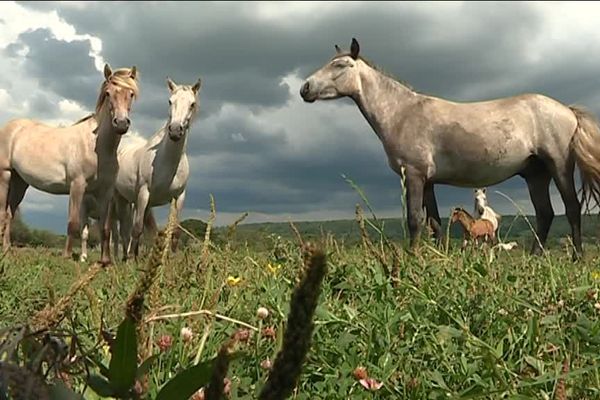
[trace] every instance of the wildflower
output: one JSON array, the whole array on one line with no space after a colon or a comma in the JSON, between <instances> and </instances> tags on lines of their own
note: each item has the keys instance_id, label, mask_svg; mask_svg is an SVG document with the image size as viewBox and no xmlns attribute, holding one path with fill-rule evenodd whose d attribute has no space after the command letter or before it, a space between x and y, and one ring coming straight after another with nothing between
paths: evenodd
<instances>
[{"instance_id":1,"label":"wildflower","mask_svg":"<svg viewBox=\"0 0 600 400\"><path fill-rule=\"evenodd\" d=\"M366 379L368 376L366 368L362 367L357 367L353 372L353 376L358 380Z\"/></svg>"},{"instance_id":2,"label":"wildflower","mask_svg":"<svg viewBox=\"0 0 600 400\"><path fill-rule=\"evenodd\" d=\"M160 350L163 352L167 351L172 345L172 337L169 335L163 335L158 339L157 343L156 343Z\"/></svg>"},{"instance_id":3,"label":"wildflower","mask_svg":"<svg viewBox=\"0 0 600 400\"><path fill-rule=\"evenodd\" d=\"M264 360L260 363L260 366L262 369L269 370L272 368L272 363L270 359L268 358Z\"/></svg>"},{"instance_id":4,"label":"wildflower","mask_svg":"<svg viewBox=\"0 0 600 400\"><path fill-rule=\"evenodd\" d=\"M259 307L257 310L257 317L262 320L266 319L269 315L269 310L263 307Z\"/></svg>"},{"instance_id":5,"label":"wildflower","mask_svg":"<svg viewBox=\"0 0 600 400\"><path fill-rule=\"evenodd\" d=\"M596 280L600 280L600 270L595 270L597 271L592 271L591 274L592 279Z\"/></svg>"},{"instance_id":6,"label":"wildflower","mask_svg":"<svg viewBox=\"0 0 600 400\"><path fill-rule=\"evenodd\" d=\"M186 327L183 327L180 332L181 336L182 339L184 343L187 343L191 341L193 337L193 332L190 328Z\"/></svg>"},{"instance_id":7,"label":"wildflower","mask_svg":"<svg viewBox=\"0 0 600 400\"><path fill-rule=\"evenodd\" d=\"M502 315L500 316L504 316L508 315L508 313L504 308L502 308L498 310L498 314Z\"/></svg>"},{"instance_id":8,"label":"wildflower","mask_svg":"<svg viewBox=\"0 0 600 400\"><path fill-rule=\"evenodd\" d=\"M276 332L274 328L272 327L265 327L262 332L262 336L271 339L275 339L276 335Z\"/></svg>"},{"instance_id":9,"label":"wildflower","mask_svg":"<svg viewBox=\"0 0 600 400\"><path fill-rule=\"evenodd\" d=\"M250 331L247 329L241 329L237 331L236 331L234 335L234 340L245 343L248 342L248 341L250 337Z\"/></svg>"},{"instance_id":10,"label":"wildflower","mask_svg":"<svg viewBox=\"0 0 600 400\"><path fill-rule=\"evenodd\" d=\"M111 349L109 345L107 344L106 344L102 346L102 350L105 356L108 357L110 354Z\"/></svg>"},{"instance_id":11,"label":"wildflower","mask_svg":"<svg viewBox=\"0 0 600 400\"><path fill-rule=\"evenodd\" d=\"M586 294L589 301L598 299L598 294L596 290L594 289L589 289Z\"/></svg>"},{"instance_id":12,"label":"wildflower","mask_svg":"<svg viewBox=\"0 0 600 400\"><path fill-rule=\"evenodd\" d=\"M595 303L594 307L598 310L600 311L600 303L596 302L598 303Z\"/></svg>"},{"instance_id":13,"label":"wildflower","mask_svg":"<svg viewBox=\"0 0 600 400\"><path fill-rule=\"evenodd\" d=\"M232 287L236 286L241 282L241 278L239 277L228 276L226 281L227 285L231 286Z\"/></svg>"},{"instance_id":14,"label":"wildflower","mask_svg":"<svg viewBox=\"0 0 600 400\"><path fill-rule=\"evenodd\" d=\"M229 378L225 377L224 380L224 386L223 393L225 396L229 396L231 391L231 381Z\"/></svg>"},{"instance_id":15,"label":"wildflower","mask_svg":"<svg viewBox=\"0 0 600 400\"><path fill-rule=\"evenodd\" d=\"M372 378L365 378L367 379L363 379L359 380L360 384L367 389L371 391L375 391L380 389L383 385L383 383L379 382L376 380Z\"/></svg>"},{"instance_id":16,"label":"wildflower","mask_svg":"<svg viewBox=\"0 0 600 400\"><path fill-rule=\"evenodd\" d=\"M560 299L562 300L559 300L557 304L559 305L557 306L561 308L564 307L565 302L563 301L565 300Z\"/></svg>"},{"instance_id":17,"label":"wildflower","mask_svg":"<svg viewBox=\"0 0 600 400\"><path fill-rule=\"evenodd\" d=\"M267 264L267 269L274 275L276 275L281 268L281 265L276 263L274 265L270 263Z\"/></svg>"}]
</instances>

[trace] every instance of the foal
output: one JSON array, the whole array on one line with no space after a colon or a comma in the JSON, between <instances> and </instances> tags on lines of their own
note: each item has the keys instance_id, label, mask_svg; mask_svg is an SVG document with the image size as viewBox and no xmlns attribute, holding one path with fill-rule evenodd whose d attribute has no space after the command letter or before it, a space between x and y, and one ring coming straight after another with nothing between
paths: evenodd
<instances>
[{"instance_id":1,"label":"foal","mask_svg":"<svg viewBox=\"0 0 600 400\"><path fill-rule=\"evenodd\" d=\"M467 211L459 207L453 210L450 222L452 224L458 221L461 225L463 227L465 240L463 247L465 247L467 239L473 241L477 246L479 238L483 238L483 242L487 242L491 239L494 243L496 241L495 230L491 221L483 219L474 219Z\"/></svg>"}]
</instances>

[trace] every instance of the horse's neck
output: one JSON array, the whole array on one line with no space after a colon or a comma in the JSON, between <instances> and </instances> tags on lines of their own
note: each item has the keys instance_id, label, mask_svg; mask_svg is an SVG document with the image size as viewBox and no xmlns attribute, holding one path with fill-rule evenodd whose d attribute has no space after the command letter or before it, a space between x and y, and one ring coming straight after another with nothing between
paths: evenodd
<instances>
[{"instance_id":1,"label":"horse's neck","mask_svg":"<svg viewBox=\"0 0 600 400\"><path fill-rule=\"evenodd\" d=\"M95 150L99 158L99 162L103 159L111 159L116 158L117 150L121 139L121 135L115 133L113 125L112 126L111 116L107 109L106 105L103 105L96 116L97 125L96 132L96 143Z\"/></svg>"},{"instance_id":2,"label":"horse's neck","mask_svg":"<svg viewBox=\"0 0 600 400\"><path fill-rule=\"evenodd\" d=\"M166 126L156 133L160 136L160 142L156 154L157 161L161 167L166 169L169 168L176 170L185 154L186 149L188 132L177 142L170 139L166 131Z\"/></svg>"},{"instance_id":3,"label":"horse's neck","mask_svg":"<svg viewBox=\"0 0 600 400\"><path fill-rule=\"evenodd\" d=\"M380 139L384 144L394 132L394 127L397 122L397 116L404 109L416 100L418 95L399 82L389 77L369 66L362 61L360 65L362 69L360 73L361 81L361 91L359 95L353 97L361 112Z\"/></svg>"},{"instance_id":4,"label":"horse's neck","mask_svg":"<svg viewBox=\"0 0 600 400\"><path fill-rule=\"evenodd\" d=\"M473 223L474 221L474 219L469 216L465 213L464 212L460 212L458 215L459 220L465 229L469 229Z\"/></svg>"}]
</instances>

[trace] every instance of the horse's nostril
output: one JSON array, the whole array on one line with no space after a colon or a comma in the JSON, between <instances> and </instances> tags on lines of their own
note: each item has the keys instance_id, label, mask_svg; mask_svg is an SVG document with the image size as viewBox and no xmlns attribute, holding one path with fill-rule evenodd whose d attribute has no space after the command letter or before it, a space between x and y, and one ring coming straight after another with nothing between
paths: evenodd
<instances>
[{"instance_id":1,"label":"horse's nostril","mask_svg":"<svg viewBox=\"0 0 600 400\"><path fill-rule=\"evenodd\" d=\"M308 81L306 81L303 85L301 89L300 94L303 96L307 94L310 86Z\"/></svg>"},{"instance_id":2,"label":"horse's nostril","mask_svg":"<svg viewBox=\"0 0 600 400\"><path fill-rule=\"evenodd\" d=\"M125 122L128 127L131 123L130 119L127 117L126 116L125 121Z\"/></svg>"}]
</instances>

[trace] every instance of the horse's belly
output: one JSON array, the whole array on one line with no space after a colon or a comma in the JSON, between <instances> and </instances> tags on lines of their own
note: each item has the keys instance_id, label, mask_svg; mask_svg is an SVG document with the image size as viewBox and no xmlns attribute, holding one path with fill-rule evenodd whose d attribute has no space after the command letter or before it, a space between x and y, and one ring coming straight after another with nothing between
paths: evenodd
<instances>
[{"instance_id":1,"label":"horse's belly","mask_svg":"<svg viewBox=\"0 0 600 400\"><path fill-rule=\"evenodd\" d=\"M527 156L501 160L496 160L496 162L482 162L474 160L464 159L443 159L436 160L435 171L432 180L437 183L450 184L448 185L467 187L482 187L494 185L504 181L520 172L525 166L527 162Z\"/></svg>"},{"instance_id":2,"label":"horse's belly","mask_svg":"<svg viewBox=\"0 0 600 400\"><path fill-rule=\"evenodd\" d=\"M70 189L66 174L66 169L61 165L44 165L43 163L35 165L30 163L23 165L14 165L13 168L23 179L26 183L35 188L42 191L53 194L68 194Z\"/></svg>"}]
</instances>

